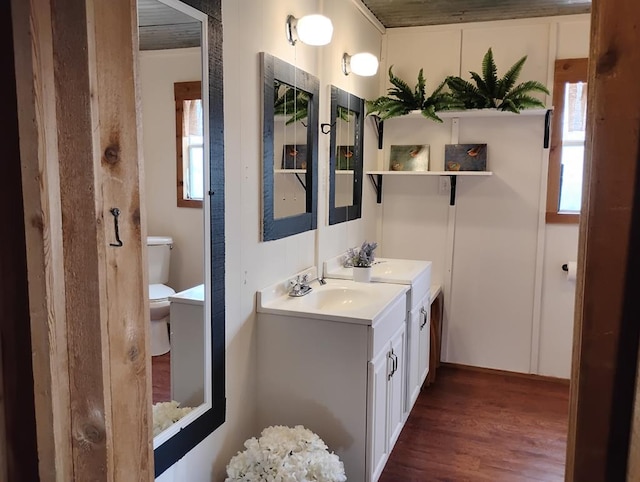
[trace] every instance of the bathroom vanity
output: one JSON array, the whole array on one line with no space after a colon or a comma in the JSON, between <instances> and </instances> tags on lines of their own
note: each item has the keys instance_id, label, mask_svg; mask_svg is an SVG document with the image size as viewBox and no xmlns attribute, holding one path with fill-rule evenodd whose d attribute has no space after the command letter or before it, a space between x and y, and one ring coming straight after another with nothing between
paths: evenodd
<instances>
[{"instance_id":1,"label":"bathroom vanity","mask_svg":"<svg viewBox=\"0 0 640 482\"><path fill-rule=\"evenodd\" d=\"M205 373L204 369L205 351L204 304L204 285L199 285L170 296L171 355L171 391L172 399L179 402L182 407L196 407L204 403Z\"/></svg>"},{"instance_id":2,"label":"bathroom vanity","mask_svg":"<svg viewBox=\"0 0 640 482\"><path fill-rule=\"evenodd\" d=\"M431 328L430 324L431 302L431 273L432 265L430 261L378 258L373 265L371 281L374 282L406 285L409 289L407 296L406 332L407 336L406 363L406 373L405 416L409 414L418 397L421 388L429 372L431 343ZM352 279L353 275L353 268L345 268L342 263L344 256L338 256L325 262L323 268L325 278Z\"/></svg>"},{"instance_id":3,"label":"bathroom vanity","mask_svg":"<svg viewBox=\"0 0 640 482\"><path fill-rule=\"evenodd\" d=\"M294 426L303 425L319 435L344 463L349 482L372 482L377 480L405 422L405 362L407 299L408 285L373 283L358 283L348 280L328 279L324 286L314 280L311 284L313 290L303 297L293 298L287 295L287 283L283 282L258 292L257 299L258 323L257 332L259 421L263 427L276 424Z\"/></svg>"}]
</instances>

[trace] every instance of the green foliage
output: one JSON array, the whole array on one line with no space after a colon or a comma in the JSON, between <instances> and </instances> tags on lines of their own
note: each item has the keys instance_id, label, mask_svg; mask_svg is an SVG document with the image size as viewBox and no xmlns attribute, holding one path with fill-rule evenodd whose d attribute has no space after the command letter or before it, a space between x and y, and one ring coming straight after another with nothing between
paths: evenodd
<instances>
[{"instance_id":1,"label":"green foliage","mask_svg":"<svg viewBox=\"0 0 640 482\"><path fill-rule=\"evenodd\" d=\"M297 121L306 119L308 112L308 108L309 96L307 92L300 90L278 81L274 81L274 115L279 115L290 116L285 125L289 125Z\"/></svg>"},{"instance_id":2,"label":"green foliage","mask_svg":"<svg viewBox=\"0 0 640 482\"><path fill-rule=\"evenodd\" d=\"M447 92L442 92L447 82L442 82L433 92L430 96L426 97L426 82L421 68L419 72L416 86L412 89L406 82L393 74L391 65L389 69L389 79L392 86L388 90L388 95L367 102L367 115L376 114L383 120L408 114L414 110L420 110L424 116L438 122L443 122L437 115L437 111L462 108L463 104Z\"/></svg>"},{"instance_id":3,"label":"green foliage","mask_svg":"<svg viewBox=\"0 0 640 482\"><path fill-rule=\"evenodd\" d=\"M475 72L470 72L473 83L456 76L450 76L445 81L450 90L453 97L463 104L465 109L476 109L491 108L518 113L523 109L539 107L544 107L543 102L530 94L534 92L549 94L548 89L538 81L526 81L514 87L527 57L523 57L514 64L500 80L497 74L497 68L495 64L491 47L485 55L482 62L482 76Z\"/></svg>"}]
</instances>

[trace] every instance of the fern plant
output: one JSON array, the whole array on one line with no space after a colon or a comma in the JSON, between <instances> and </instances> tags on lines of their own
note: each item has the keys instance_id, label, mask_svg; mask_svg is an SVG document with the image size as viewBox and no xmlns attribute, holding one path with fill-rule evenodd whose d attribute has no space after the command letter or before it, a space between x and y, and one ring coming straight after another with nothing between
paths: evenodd
<instances>
[{"instance_id":1,"label":"fern plant","mask_svg":"<svg viewBox=\"0 0 640 482\"><path fill-rule=\"evenodd\" d=\"M308 116L308 110L309 94L302 90L290 86L276 80L274 83L274 115L282 115L291 116L286 120L286 125L292 124L300 120L303 121Z\"/></svg>"},{"instance_id":2,"label":"fern plant","mask_svg":"<svg viewBox=\"0 0 640 482\"><path fill-rule=\"evenodd\" d=\"M491 48L489 48L482 61L482 76L475 72L470 72L473 83L456 76L449 76L445 81L455 99L462 103L466 109L477 109L490 108L517 113L524 109L539 107L544 107L544 103L530 94L534 92L549 94L548 88L538 81L528 81L515 85L527 57L523 57L514 64L501 79L497 77L497 70Z\"/></svg>"},{"instance_id":3,"label":"fern plant","mask_svg":"<svg viewBox=\"0 0 640 482\"><path fill-rule=\"evenodd\" d=\"M388 90L388 95L367 102L367 115L376 114L382 120L405 115L414 110L420 110L423 116L438 122L443 122L437 115L438 111L463 108L464 104L454 97L449 92L445 92L446 80L441 83L427 98L426 93L426 82L421 68L419 72L416 87L412 90L406 82L393 74L391 65L389 69L389 79L392 85Z\"/></svg>"}]
</instances>

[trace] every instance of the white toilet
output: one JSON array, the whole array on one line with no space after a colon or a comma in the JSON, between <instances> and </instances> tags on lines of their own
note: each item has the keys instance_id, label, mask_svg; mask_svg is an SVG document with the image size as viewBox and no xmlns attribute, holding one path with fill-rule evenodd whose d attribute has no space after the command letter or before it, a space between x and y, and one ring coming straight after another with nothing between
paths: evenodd
<instances>
[{"instance_id":1,"label":"white toilet","mask_svg":"<svg viewBox=\"0 0 640 482\"><path fill-rule=\"evenodd\" d=\"M152 356L162 355L170 351L170 345L168 331L168 324L170 309L169 297L175 294L174 290L166 285L169 278L170 253L173 243L172 237L147 236L148 256L149 295L151 327L151 352Z\"/></svg>"}]
</instances>

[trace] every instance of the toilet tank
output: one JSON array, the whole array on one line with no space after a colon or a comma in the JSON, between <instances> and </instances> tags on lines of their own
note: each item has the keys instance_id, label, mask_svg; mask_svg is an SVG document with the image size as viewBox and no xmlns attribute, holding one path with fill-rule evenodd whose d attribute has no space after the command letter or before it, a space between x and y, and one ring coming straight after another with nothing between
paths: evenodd
<instances>
[{"instance_id":1,"label":"toilet tank","mask_svg":"<svg viewBox=\"0 0 640 482\"><path fill-rule=\"evenodd\" d=\"M172 237L154 236L147 237L148 255L148 268L149 284L166 284L169 278L170 252L173 242Z\"/></svg>"}]
</instances>

